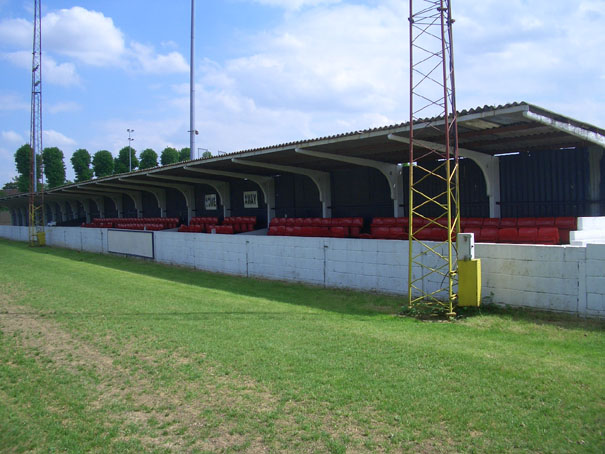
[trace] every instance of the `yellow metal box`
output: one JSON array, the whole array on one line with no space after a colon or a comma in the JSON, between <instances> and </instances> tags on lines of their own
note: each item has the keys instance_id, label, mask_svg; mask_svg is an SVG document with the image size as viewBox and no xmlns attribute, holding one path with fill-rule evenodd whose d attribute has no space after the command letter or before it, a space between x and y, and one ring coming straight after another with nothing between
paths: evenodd
<instances>
[{"instance_id":1,"label":"yellow metal box","mask_svg":"<svg viewBox=\"0 0 605 454\"><path fill-rule=\"evenodd\" d=\"M480 305L481 297L481 263L480 259L472 259L470 260L458 261L458 306L465 307L477 307Z\"/></svg>"}]
</instances>

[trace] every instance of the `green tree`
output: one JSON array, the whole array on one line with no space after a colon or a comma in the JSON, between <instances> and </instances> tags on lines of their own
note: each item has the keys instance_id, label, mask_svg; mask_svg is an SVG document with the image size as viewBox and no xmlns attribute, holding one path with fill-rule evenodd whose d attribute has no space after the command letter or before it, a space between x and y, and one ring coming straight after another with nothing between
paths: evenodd
<instances>
[{"instance_id":1,"label":"green tree","mask_svg":"<svg viewBox=\"0 0 605 454\"><path fill-rule=\"evenodd\" d=\"M112 154L106 150L98 150L94 155L92 161L92 166L94 174L97 178L108 176L113 174L114 170L114 162Z\"/></svg>"},{"instance_id":2,"label":"green tree","mask_svg":"<svg viewBox=\"0 0 605 454\"><path fill-rule=\"evenodd\" d=\"M77 149L73 154L71 158L71 163L75 173L76 177L75 181L78 182L84 181L91 180L93 176L93 171L90 167L92 159L90 153L85 149Z\"/></svg>"},{"instance_id":3,"label":"green tree","mask_svg":"<svg viewBox=\"0 0 605 454\"><path fill-rule=\"evenodd\" d=\"M161 156L161 164L164 165L172 164L178 162L179 162L179 152L175 148L169 147L167 147L162 151Z\"/></svg>"},{"instance_id":4,"label":"green tree","mask_svg":"<svg viewBox=\"0 0 605 454\"><path fill-rule=\"evenodd\" d=\"M64 154L58 147L46 147L42 152L42 157L44 165L44 169L47 182L49 188L53 188L65 184L65 173Z\"/></svg>"},{"instance_id":5,"label":"green tree","mask_svg":"<svg viewBox=\"0 0 605 454\"><path fill-rule=\"evenodd\" d=\"M204 151L202 155L202 158L210 158L212 157L212 153L211 152L207 150L208 151Z\"/></svg>"},{"instance_id":6,"label":"green tree","mask_svg":"<svg viewBox=\"0 0 605 454\"><path fill-rule=\"evenodd\" d=\"M139 161L136 155L136 151L134 148L126 146L119 151L118 156L114 160L114 174L117 174L129 172L130 170L129 166L131 165L131 169L134 170L139 166ZM129 152L130 154L130 162L129 159Z\"/></svg>"},{"instance_id":7,"label":"green tree","mask_svg":"<svg viewBox=\"0 0 605 454\"><path fill-rule=\"evenodd\" d=\"M184 147L186 148L182 148L179 152L179 161L185 161L190 160L190 148L188 147Z\"/></svg>"},{"instance_id":8,"label":"green tree","mask_svg":"<svg viewBox=\"0 0 605 454\"><path fill-rule=\"evenodd\" d=\"M140 158L139 169L145 169L159 166L158 165L158 155L153 149L149 148L144 150L140 154Z\"/></svg>"},{"instance_id":9,"label":"green tree","mask_svg":"<svg viewBox=\"0 0 605 454\"><path fill-rule=\"evenodd\" d=\"M7 190L17 190L18 188L18 177L14 177L14 178L12 181L5 183L2 189Z\"/></svg>"},{"instance_id":10,"label":"green tree","mask_svg":"<svg viewBox=\"0 0 605 454\"><path fill-rule=\"evenodd\" d=\"M18 188L20 192L30 192L30 170L31 148L29 144L24 144L16 151L14 156L16 167L18 174L17 180L18 184ZM41 155L38 155L36 160L37 168L38 184L40 181L42 159Z\"/></svg>"}]
</instances>

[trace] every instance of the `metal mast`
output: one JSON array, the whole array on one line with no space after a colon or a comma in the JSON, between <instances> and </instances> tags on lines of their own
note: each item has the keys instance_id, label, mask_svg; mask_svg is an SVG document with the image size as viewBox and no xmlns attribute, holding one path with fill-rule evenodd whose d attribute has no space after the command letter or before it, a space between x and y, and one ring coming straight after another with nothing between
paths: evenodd
<instances>
[{"instance_id":1,"label":"metal mast","mask_svg":"<svg viewBox=\"0 0 605 454\"><path fill-rule=\"evenodd\" d=\"M189 129L190 137L190 160L195 159L195 135L197 132L195 129L195 93L194 66L195 26L195 0L191 0L191 33L190 56L190 131Z\"/></svg>"},{"instance_id":2,"label":"metal mast","mask_svg":"<svg viewBox=\"0 0 605 454\"><path fill-rule=\"evenodd\" d=\"M41 156L42 146L42 82L41 49L41 0L34 0L34 27L32 61L31 115L30 128L30 183L29 206L29 241L32 246L37 243L37 236L38 230L43 230L44 222L44 192L43 185L38 189L38 180L43 181L43 175L37 176L38 166L36 157Z\"/></svg>"},{"instance_id":3,"label":"metal mast","mask_svg":"<svg viewBox=\"0 0 605 454\"><path fill-rule=\"evenodd\" d=\"M456 110L451 5L451 0L410 0L409 32L410 36L410 121L409 144L409 253L408 306L423 304L434 310L453 315L457 299L457 273L456 238L460 224L457 115ZM426 243L424 232L430 228L443 229L442 242L436 245ZM424 122L422 138L415 136L414 126ZM422 120L430 116L434 121Z\"/></svg>"}]
</instances>

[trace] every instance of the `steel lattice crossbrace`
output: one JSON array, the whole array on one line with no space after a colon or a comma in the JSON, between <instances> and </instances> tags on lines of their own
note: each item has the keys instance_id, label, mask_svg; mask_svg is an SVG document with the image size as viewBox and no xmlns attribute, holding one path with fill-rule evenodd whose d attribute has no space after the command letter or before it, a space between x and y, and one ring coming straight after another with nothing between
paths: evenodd
<instances>
[{"instance_id":1,"label":"steel lattice crossbrace","mask_svg":"<svg viewBox=\"0 0 605 454\"><path fill-rule=\"evenodd\" d=\"M409 253L408 306L420 303L445 309L452 315L456 300L456 285L457 273L455 243L456 235L459 231L459 196L457 120L456 116L451 7L449 0L411 0L409 21L410 35L410 119L409 142ZM433 119L421 126L437 130L443 139L439 142L427 142L414 138L415 126L427 122L422 118L433 114ZM428 229L442 229L442 242L435 245L426 241ZM428 279L437 279L443 284L436 290L426 292L424 282ZM437 191L427 192L428 187L439 187ZM413 269L421 270L416 275Z\"/></svg>"}]
</instances>

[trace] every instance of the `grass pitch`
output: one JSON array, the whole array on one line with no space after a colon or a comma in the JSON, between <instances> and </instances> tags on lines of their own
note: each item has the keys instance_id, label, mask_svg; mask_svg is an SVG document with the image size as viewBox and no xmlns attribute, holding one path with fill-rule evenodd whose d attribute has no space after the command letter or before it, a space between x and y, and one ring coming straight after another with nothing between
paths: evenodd
<instances>
[{"instance_id":1,"label":"grass pitch","mask_svg":"<svg viewBox=\"0 0 605 454\"><path fill-rule=\"evenodd\" d=\"M524 453L604 452L605 400L604 323L553 315L492 309L452 323L433 323L395 316L403 301L393 297L218 275L135 260L49 248L33 248L0 239L0 452L232 453L299 452L351 453L378 452L445 453L463 452Z\"/></svg>"}]
</instances>

